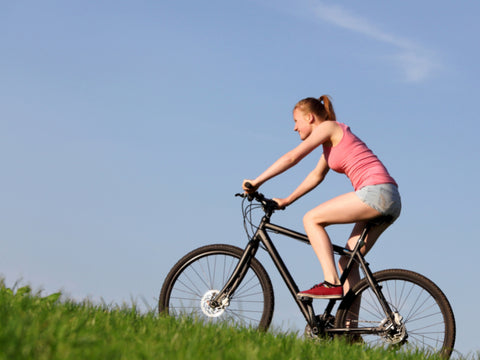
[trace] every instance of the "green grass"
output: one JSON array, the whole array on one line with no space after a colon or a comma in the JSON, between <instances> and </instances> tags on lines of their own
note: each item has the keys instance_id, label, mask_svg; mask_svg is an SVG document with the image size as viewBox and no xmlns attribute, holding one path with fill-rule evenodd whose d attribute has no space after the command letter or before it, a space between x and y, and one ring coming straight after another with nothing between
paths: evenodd
<instances>
[{"instance_id":1,"label":"green grass","mask_svg":"<svg viewBox=\"0 0 480 360\"><path fill-rule=\"evenodd\" d=\"M162 316L152 313L142 314L133 306L126 307L95 305L87 301L79 303L62 299L59 293L43 296L39 293L33 293L29 287L22 287L15 291L6 287L0 278L0 359L33 359L37 360L48 359L129 359L210 359L239 359L243 360L254 359L290 360L299 359L374 359L418 359L425 358L420 354L404 355L400 356L390 351L375 349L368 349L358 345L349 345L340 340L331 341L314 341L302 339L291 333L258 332L254 330L201 324L191 319L177 319Z\"/></svg>"}]
</instances>

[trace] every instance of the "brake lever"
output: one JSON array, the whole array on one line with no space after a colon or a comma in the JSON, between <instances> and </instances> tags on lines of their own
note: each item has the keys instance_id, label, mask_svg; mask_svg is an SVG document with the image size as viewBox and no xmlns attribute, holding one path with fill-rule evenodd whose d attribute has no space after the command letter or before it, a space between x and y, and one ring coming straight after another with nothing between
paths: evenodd
<instances>
[{"instance_id":1,"label":"brake lever","mask_svg":"<svg viewBox=\"0 0 480 360\"><path fill-rule=\"evenodd\" d=\"M254 194L238 193L236 193L235 196L238 197L247 198L250 202L255 198L254 195Z\"/></svg>"}]
</instances>

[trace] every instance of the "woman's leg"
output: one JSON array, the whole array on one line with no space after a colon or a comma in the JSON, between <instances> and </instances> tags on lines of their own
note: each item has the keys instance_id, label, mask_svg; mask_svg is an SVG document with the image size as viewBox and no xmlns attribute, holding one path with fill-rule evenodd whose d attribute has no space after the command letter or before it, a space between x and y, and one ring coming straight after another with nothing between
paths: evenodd
<instances>
[{"instance_id":1,"label":"woman's leg","mask_svg":"<svg viewBox=\"0 0 480 360\"><path fill-rule=\"evenodd\" d=\"M377 217L381 213L362 202L355 192L345 194L341 195L322 204L311 210L305 215L303 220L306 233L319 260L322 266L325 281L334 284L340 284L338 274L335 265L332 245L329 237L325 229L326 226L333 224L353 223L360 222Z\"/></svg>"},{"instance_id":2,"label":"woman's leg","mask_svg":"<svg viewBox=\"0 0 480 360\"><path fill-rule=\"evenodd\" d=\"M386 230L390 224L388 223L384 223L370 229L365 240L365 244L360 250L363 255L367 254L381 234ZM360 275L358 263L354 263L343 287L344 294L345 294L360 281ZM346 248L353 250L366 224L366 220L355 224L350 237L346 244ZM357 321L361 303L361 299L357 298L356 302L350 307L347 327L357 327ZM341 272L343 272L347 265L349 259L343 255L339 261L339 267Z\"/></svg>"},{"instance_id":3,"label":"woman's leg","mask_svg":"<svg viewBox=\"0 0 480 360\"><path fill-rule=\"evenodd\" d=\"M369 251L383 232L389 227L390 223L386 223L373 227L370 229L365 240L365 245L360 249L361 253L365 256ZM365 226L367 221L356 222L346 246L347 249L353 250ZM352 268L346 281L344 285L344 293L346 294L354 285L360 281L360 276L358 264L354 263ZM343 255L339 261L339 266L341 273L345 269L349 259Z\"/></svg>"}]
</instances>

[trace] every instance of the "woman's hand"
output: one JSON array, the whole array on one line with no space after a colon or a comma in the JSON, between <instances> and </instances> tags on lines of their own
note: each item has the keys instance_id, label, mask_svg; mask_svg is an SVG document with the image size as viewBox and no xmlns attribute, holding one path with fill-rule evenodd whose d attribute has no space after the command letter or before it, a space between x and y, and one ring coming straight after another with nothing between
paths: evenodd
<instances>
[{"instance_id":1,"label":"woman's hand","mask_svg":"<svg viewBox=\"0 0 480 360\"><path fill-rule=\"evenodd\" d=\"M273 198L272 200L276 202L278 204L278 208L281 210L285 209L290 203L285 199Z\"/></svg>"},{"instance_id":2,"label":"woman's hand","mask_svg":"<svg viewBox=\"0 0 480 360\"><path fill-rule=\"evenodd\" d=\"M247 194L251 194L255 192L259 187L260 186L256 184L255 180L251 180L245 179L242 184L242 188ZM247 182L249 185L251 186L247 186Z\"/></svg>"}]
</instances>

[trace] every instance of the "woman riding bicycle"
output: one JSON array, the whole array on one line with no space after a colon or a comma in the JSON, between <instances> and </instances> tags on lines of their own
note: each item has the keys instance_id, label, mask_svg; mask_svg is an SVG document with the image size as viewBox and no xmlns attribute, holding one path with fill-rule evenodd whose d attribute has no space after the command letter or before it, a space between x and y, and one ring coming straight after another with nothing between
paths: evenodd
<instances>
[{"instance_id":1,"label":"woman riding bicycle","mask_svg":"<svg viewBox=\"0 0 480 360\"><path fill-rule=\"evenodd\" d=\"M295 124L294 130L298 132L302 141L298 146L281 157L259 176L251 180L243 180L243 190L248 193L254 192L265 182L292 167L317 147L323 145L323 153L316 167L287 198L274 198L280 208L286 207L310 191L321 183L330 169L347 175L354 187L354 191L341 195L323 203L306 213L303 219L305 230L324 272L324 282L314 286L312 289L300 292L297 296L315 298L341 298L360 278L358 266L352 269L342 289L334 260L332 244L325 229L328 225L335 224L356 223L345 247L353 249L367 221L380 216L388 216L391 220L375 225L369 232L362 253L366 254L384 230L400 215L401 201L397 184L382 163L362 141L352 133L347 125L337 122L332 103L326 94L318 98L306 98L298 102L294 108L293 113ZM340 258L339 265L341 272L346 266L346 258ZM247 186L247 181L252 186Z\"/></svg>"}]
</instances>

